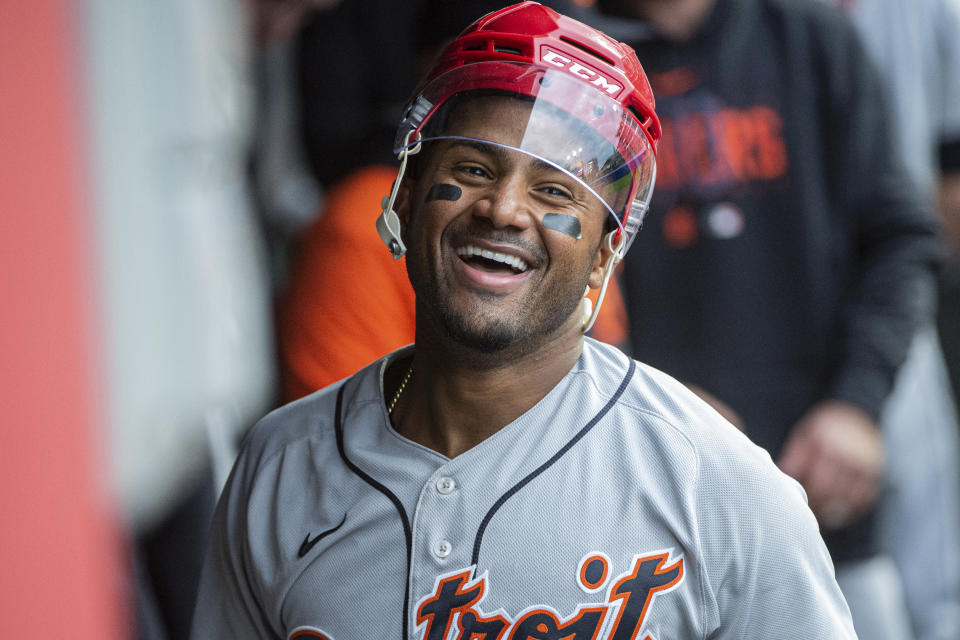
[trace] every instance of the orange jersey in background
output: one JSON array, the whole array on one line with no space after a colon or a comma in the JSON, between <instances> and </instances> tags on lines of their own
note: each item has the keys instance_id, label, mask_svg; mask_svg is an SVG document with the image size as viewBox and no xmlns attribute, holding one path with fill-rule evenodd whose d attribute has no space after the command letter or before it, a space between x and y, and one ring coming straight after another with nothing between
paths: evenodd
<instances>
[{"instance_id":1,"label":"orange jersey in background","mask_svg":"<svg viewBox=\"0 0 960 640\"><path fill-rule=\"evenodd\" d=\"M288 289L279 309L279 340L284 401L291 401L345 377L384 354L413 341L415 325L415 296L407 277L404 259L395 261L379 239L375 226L383 197L389 194L397 169L385 166L372 166L358 170L327 192L325 210L321 218L305 231Z\"/></svg>"}]
</instances>

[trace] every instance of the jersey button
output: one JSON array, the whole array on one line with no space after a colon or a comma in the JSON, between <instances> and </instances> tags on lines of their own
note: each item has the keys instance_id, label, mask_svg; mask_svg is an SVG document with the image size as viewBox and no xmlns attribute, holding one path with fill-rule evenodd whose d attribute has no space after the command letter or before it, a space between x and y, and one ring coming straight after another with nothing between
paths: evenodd
<instances>
[{"instance_id":1,"label":"jersey button","mask_svg":"<svg viewBox=\"0 0 960 640\"><path fill-rule=\"evenodd\" d=\"M435 543L434 548L434 552L437 557L442 558L446 558L450 554L452 550L452 546L450 542L446 540L440 540Z\"/></svg>"},{"instance_id":2,"label":"jersey button","mask_svg":"<svg viewBox=\"0 0 960 640\"><path fill-rule=\"evenodd\" d=\"M437 480L436 487L438 492L443 495L448 495L456 489L456 483L454 479L449 477L442 477Z\"/></svg>"}]
</instances>

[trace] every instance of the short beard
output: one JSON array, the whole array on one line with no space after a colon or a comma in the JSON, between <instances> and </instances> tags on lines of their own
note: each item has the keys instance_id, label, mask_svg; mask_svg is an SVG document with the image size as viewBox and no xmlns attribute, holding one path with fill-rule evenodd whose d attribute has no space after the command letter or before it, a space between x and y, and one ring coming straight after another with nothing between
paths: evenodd
<instances>
[{"instance_id":1,"label":"short beard","mask_svg":"<svg viewBox=\"0 0 960 640\"><path fill-rule=\"evenodd\" d=\"M497 321L478 326L465 315L454 311L445 301L436 301L435 314L436 318L446 331L448 337L458 344L483 354L491 354L500 352L509 347L517 340L517 331L511 327L509 323Z\"/></svg>"},{"instance_id":2,"label":"short beard","mask_svg":"<svg viewBox=\"0 0 960 640\"><path fill-rule=\"evenodd\" d=\"M468 325L463 316L451 313L449 309L440 309L438 315L440 320L447 332L449 338L455 342L467 348L483 354L492 354L501 352L511 346L516 340L516 333L503 323L490 324L479 328Z\"/></svg>"},{"instance_id":3,"label":"short beard","mask_svg":"<svg viewBox=\"0 0 960 640\"><path fill-rule=\"evenodd\" d=\"M503 352L508 349L515 350L518 356L536 350L544 340L562 326L581 303L581 299L566 292L545 301L538 309L531 309L521 318L514 318L514 322L504 321L477 322L474 318L454 310L444 301L435 296L430 296L434 304L434 317L445 330L450 339L460 345L481 354L489 355ZM586 278L582 285L571 287L570 290L582 291L586 286Z\"/></svg>"}]
</instances>

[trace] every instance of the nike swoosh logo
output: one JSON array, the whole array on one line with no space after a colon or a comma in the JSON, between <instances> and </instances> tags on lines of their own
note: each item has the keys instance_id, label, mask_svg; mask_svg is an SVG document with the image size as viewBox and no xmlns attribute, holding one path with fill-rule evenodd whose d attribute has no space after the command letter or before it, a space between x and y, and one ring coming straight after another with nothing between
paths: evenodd
<instances>
[{"instance_id":1,"label":"nike swoosh logo","mask_svg":"<svg viewBox=\"0 0 960 640\"><path fill-rule=\"evenodd\" d=\"M298 559L304 557L320 540L333 533L343 526L346 520L346 514L345 513L342 521L336 526L320 533L312 539L310 538L310 534L308 533L301 545L298 552Z\"/></svg>"}]
</instances>

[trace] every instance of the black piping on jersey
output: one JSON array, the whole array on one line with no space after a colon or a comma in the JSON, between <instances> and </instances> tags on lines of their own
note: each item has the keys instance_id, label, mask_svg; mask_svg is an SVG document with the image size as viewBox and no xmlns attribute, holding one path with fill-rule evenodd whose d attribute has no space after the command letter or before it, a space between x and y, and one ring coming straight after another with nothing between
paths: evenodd
<instances>
[{"instance_id":1,"label":"black piping on jersey","mask_svg":"<svg viewBox=\"0 0 960 640\"><path fill-rule=\"evenodd\" d=\"M487 513L481 522L476 536L470 565L477 566L483 535L486 528L494 515L505 502L531 481L555 463L593 428L605 415L619 399L625 390L635 371L636 365L634 360L630 358L629 368L619 387L610 399L598 413L568 442L548 460L521 480L499 498Z\"/></svg>"},{"instance_id":2,"label":"black piping on jersey","mask_svg":"<svg viewBox=\"0 0 960 640\"><path fill-rule=\"evenodd\" d=\"M390 499L399 513L405 537L407 556L407 566L403 607L402 626L402 639L406 640L408 628L407 613L409 601L409 590L412 550L412 530L401 501L386 487L372 478L358 467L346 456L343 439L343 428L341 419L343 394L345 385L341 385L337 397L335 413L335 430L338 450L342 459L347 466L367 483Z\"/></svg>"},{"instance_id":3,"label":"black piping on jersey","mask_svg":"<svg viewBox=\"0 0 960 640\"><path fill-rule=\"evenodd\" d=\"M477 565L483 534L491 519L503 504L527 484L555 463L593 428L609 411L624 392L636 369L636 362L631 357L627 372L618 388L610 399L592 419L559 450L548 460L521 480L498 499L482 520L477 533L472 554L471 565ZM402 504L397 496L358 467L347 457L344 446L342 416L342 403L345 385L338 390L335 412L335 429L338 451L345 464L356 474L371 486L386 496L394 505L400 517L404 532L407 554L407 574L405 584L402 621L402 638L406 640L408 628L407 611L410 593L409 589L412 558L412 529Z\"/></svg>"}]
</instances>

